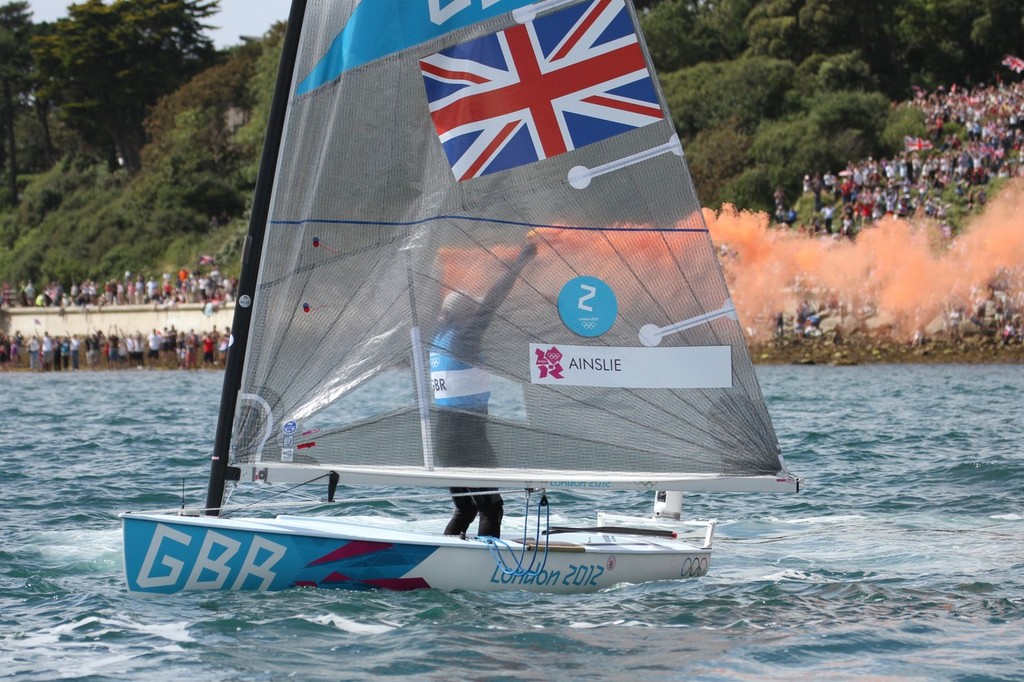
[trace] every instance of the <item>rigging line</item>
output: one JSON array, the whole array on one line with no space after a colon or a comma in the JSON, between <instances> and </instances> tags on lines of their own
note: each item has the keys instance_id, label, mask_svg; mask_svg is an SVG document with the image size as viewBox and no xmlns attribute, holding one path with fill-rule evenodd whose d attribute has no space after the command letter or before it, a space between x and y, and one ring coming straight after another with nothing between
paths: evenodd
<instances>
[{"instance_id":1,"label":"rigging line","mask_svg":"<svg viewBox=\"0 0 1024 682\"><path fill-rule=\"evenodd\" d=\"M489 536L480 536L476 539L483 541L487 545L498 568L505 575L535 577L541 574L546 566L549 550L550 539L545 532L543 558L539 568L533 570L540 548L540 511L543 506L547 511L547 525L550 529L550 509L543 491L537 507L537 529L533 545L529 568L523 568L523 560L530 549L527 536L529 525L529 493L527 497L526 521L524 529L523 547L518 552L507 543L497 538ZM501 547L507 549L513 558L516 558L516 568L510 568L501 555Z\"/></svg>"},{"instance_id":2,"label":"rigging line","mask_svg":"<svg viewBox=\"0 0 1024 682\"><path fill-rule=\"evenodd\" d=\"M546 567L549 552L550 538L546 531L550 528L550 506L545 491L541 490L541 498L538 502L536 529L534 536L535 542L535 548L534 557L531 561L530 567L531 571L536 557L536 551L539 546L542 533L541 529L540 508L543 506L546 512L545 521L546 528L544 533L545 537L544 550L543 558L540 566L533 575L539 575ZM524 535L524 547L525 545L525 533Z\"/></svg>"},{"instance_id":3,"label":"rigging line","mask_svg":"<svg viewBox=\"0 0 1024 682\"><path fill-rule=\"evenodd\" d=\"M264 501L276 497L292 492L303 486L313 483L320 480L329 478L330 474L328 473L297 484L279 491L277 491L266 497ZM240 505L239 509L251 508L261 501L257 501L246 505ZM223 516L223 507L221 510Z\"/></svg>"},{"instance_id":4,"label":"rigging line","mask_svg":"<svg viewBox=\"0 0 1024 682\"><path fill-rule=\"evenodd\" d=\"M542 506L548 510L548 519L550 515L550 509L547 503L546 494L541 490L541 497L538 501L537 510L536 530L534 534L534 546L529 566L525 571L521 571L521 574L529 576L535 576L545 569L548 555L548 543L545 541L545 550L540 567L535 571L532 570L536 562L540 544L539 540L541 536L540 523L540 511ZM530 508L530 504L529 493L527 493L526 500L526 507L524 515L525 519L523 537L523 546L519 564L517 566L517 572L521 569L521 559L525 557L526 550L528 549L528 543Z\"/></svg>"}]
</instances>

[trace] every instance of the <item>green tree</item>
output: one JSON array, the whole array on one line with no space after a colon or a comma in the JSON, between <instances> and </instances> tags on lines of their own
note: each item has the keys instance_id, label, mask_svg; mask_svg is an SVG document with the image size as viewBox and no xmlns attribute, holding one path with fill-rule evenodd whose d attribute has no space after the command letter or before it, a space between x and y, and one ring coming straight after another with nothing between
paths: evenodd
<instances>
[{"instance_id":1,"label":"green tree","mask_svg":"<svg viewBox=\"0 0 1024 682\"><path fill-rule=\"evenodd\" d=\"M251 105L248 84L253 74L256 51L249 50L201 73L155 106L146 123L150 143L142 150L143 169L132 189L143 205L175 215L176 219L160 218L159 223L176 228L176 232L204 232L212 220L241 215L245 207L248 188L241 177L240 168L244 161L244 150L234 142L234 133L248 118Z\"/></svg>"},{"instance_id":2,"label":"green tree","mask_svg":"<svg viewBox=\"0 0 1024 682\"><path fill-rule=\"evenodd\" d=\"M927 137L927 127L924 112L917 107L902 105L891 109L887 119L885 127L880 136L880 141L884 153L888 155L895 155L902 151L905 145L904 138L908 136L923 138Z\"/></svg>"},{"instance_id":3,"label":"green tree","mask_svg":"<svg viewBox=\"0 0 1024 682\"><path fill-rule=\"evenodd\" d=\"M903 0L894 6L893 36L900 48L899 58L905 65L909 84L919 84L931 89L937 86L958 83L971 85L990 82L1005 53L1018 54L1024 41L1024 5L1017 0Z\"/></svg>"},{"instance_id":4,"label":"green tree","mask_svg":"<svg viewBox=\"0 0 1024 682\"><path fill-rule=\"evenodd\" d=\"M724 190L742 172L749 162L747 156L752 136L741 131L741 126L735 117L718 126L699 132L686 150L689 167L695 186L699 188L699 197L703 205L717 207L724 203L734 203L736 199ZM742 207L751 207L749 203Z\"/></svg>"},{"instance_id":5,"label":"green tree","mask_svg":"<svg viewBox=\"0 0 1024 682\"><path fill-rule=\"evenodd\" d=\"M782 115L787 109L787 94L794 82L795 68L791 62L766 58L746 58L728 62L704 63L663 76L661 80L667 101L681 136L685 138L692 137L702 130L713 128L733 118L744 131L753 131L762 119L772 119Z\"/></svg>"},{"instance_id":6,"label":"green tree","mask_svg":"<svg viewBox=\"0 0 1024 682\"><path fill-rule=\"evenodd\" d=\"M277 22L260 43L260 52L257 58L253 75L249 81L250 98L252 105L250 118L235 134L234 141L244 149L244 156L247 160L242 169L243 176L248 187L255 187L262 149L281 52L286 26L285 22Z\"/></svg>"},{"instance_id":7,"label":"green tree","mask_svg":"<svg viewBox=\"0 0 1024 682\"><path fill-rule=\"evenodd\" d=\"M665 0L641 16L641 22L655 66L662 72L673 71L707 61L728 61L739 57L746 47L746 36L742 28L743 21L754 4L754 0Z\"/></svg>"},{"instance_id":8,"label":"green tree","mask_svg":"<svg viewBox=\"0 0 1024 682\"><path fill-rule=\"evenodd\" d=\"M903 47L901 58L906 65L912 82L933 88L964 72L972 58L968 52L971 18L975 4L974 0L905 0L898 5L894 30L899 42Z\"/></svg>"},{"instance_id":9,"label":"green tree","mask_svg":"<svg viewBox=\"0 0 1024 682\"><path fill-rule=\"evenodd\" d=\"M3 141L0 145L0 174L7 165L7 192L11 202L18 202L18 153L15 134L16 120L28 87L27 74L30 68L29 36L31 32L30 14L27 2L12 2L0 7L0 120L3 130Z\"/></svg>"},{"instance_id":10,"label":"green tree","mask_svg":"<svg viewBox=\"0 0 1024 682\"><path fill-rule=\"evenodd\" d=\"M800 62L807 49L801 34L797 16L800 0L767 0L758 3L747 16L744 25L747 35L749 51L752 56L773 58L795 62Z\"/></svg>"},{"instance_id":11,"label":"green tree","mask_svg":"<svg viewBox=\"0 0 1024 682\"><path fill-rule=\"evenodd\" d=\"M813 79L807 85L803 93L812 93L812 97L822 91L835 92L844 90L877 91L879 82L872 72L870 66L859 51L853 51L829 55L831 56L816 55L809 58L801 65L801 70L810 62L814 63L812 75ZM821 60L814 60L816 56L821 56Z\"/></svg>"},{"instance_id":12,"label":"green tree","mask_svg":"<svg viewBox=\"0 0 1024 682\"><path fill-rule=\"evenodd\" d=\"M765 121L759 128L750 147L748 160L760 171L757 175L746 177L744 187L782 187L791 201L800 193L803 174L843 169L849 162L864 159L877 153L882 148L880 139L887 122L890 102L879 93L838 92L823 94L805 114L784 119ZM755 197L746 196L744 207L768 208L770 193ZM755 177L760 184L752 184Z\"/></svg>"},{"instance_id":13,"label":"green tree","mask_svg":"<svg viewBox=\"0 0 1024 682\"><path fill-rule=\"evenodd\" d=\"M216 54L201 21L216 11L220 0L117 0L106 6L101 0L88 0L68 7L69 17L56 21L53 32L34 41L33 51L43 85L40 93L60 105L61 116L89 143L104 151L112 165L123 165L132 173L140 169L140 151L145 141L143 122L149 108L162 96L172 91L196 73L212 64Z\"/></svg>"},{"instance_id":14,"label":"green tree","mask_svg":"<svg viewBox=\"0 0 1024 682\"><path fill-rule=\"evenodd\" d=\"M1024 45L1024 5L1018 0L981 0L976 3L978 13L972 23L970 38L973 46L983 55L982 68L997 60L1001 60L1007 53L1018 55Z\"/></svg>"}]
</instances>

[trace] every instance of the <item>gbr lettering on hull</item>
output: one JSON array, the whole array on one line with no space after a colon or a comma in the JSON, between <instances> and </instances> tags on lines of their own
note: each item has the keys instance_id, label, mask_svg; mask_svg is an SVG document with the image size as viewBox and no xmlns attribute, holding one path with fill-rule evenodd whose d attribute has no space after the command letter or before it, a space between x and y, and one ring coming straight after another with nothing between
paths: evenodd
<instances>
[{"instance_id":1,"label":"gbr lettering on hull","mask_svg":"<svg viewBox=\"0 0 1024 682\"><path fill-rule=\"evenodd\" d=\"M253 535L241 564L232 561L243 547L243 543L226 535L208 529L190 534L164 524L157 524L135 583L141 591L194 590L248 589L269 590L277 576L273 569L286 553L285 547L257 534ZM185 581L181 582L187 564L192 566Z\"/></svg>"}]
</instances>

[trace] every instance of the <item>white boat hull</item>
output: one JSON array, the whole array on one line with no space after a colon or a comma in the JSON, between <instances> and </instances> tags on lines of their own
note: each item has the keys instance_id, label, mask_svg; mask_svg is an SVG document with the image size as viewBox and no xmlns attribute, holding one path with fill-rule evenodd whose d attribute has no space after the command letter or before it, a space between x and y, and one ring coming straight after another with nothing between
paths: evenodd
<instances>
[{"instance_id":1,"label":"white boat hull","mask_svg":"<svg viewBox=\"0 0 1024 682\"><path fill-rule=\"evenodd\" d=\"M520 590L549 593L591 592L618 584L683 579L707 574L712 550L672 538L609 534L605 532L577 532L555 535L546 548L543 537L539 545L508 537L497 545L473 538L465 539L355 523L340 518L280 516L266 519L174 516L163 514L123 514L125 574L129 593L152 595L167 594L185 590L276 590L298 587L362 589Z\"/></svg>"}]
</instances>

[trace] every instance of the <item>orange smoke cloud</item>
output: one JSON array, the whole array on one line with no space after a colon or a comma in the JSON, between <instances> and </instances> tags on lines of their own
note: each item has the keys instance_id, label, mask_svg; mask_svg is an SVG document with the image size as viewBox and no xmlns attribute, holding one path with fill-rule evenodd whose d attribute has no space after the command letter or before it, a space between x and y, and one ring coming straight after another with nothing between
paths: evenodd
<instances>
[{"instance_id":1,"label":"orange smoke cloud","mask_svg":"<svg viewBox=\"0 0 1024 682\"><path fill-rule=\"evenodd\" d=\"M860 231L856 240L810 237L796 231L771 227L767 214L740 211L728 205L717 211L704 209L703 216L721 260L739 318L745 328L759 336L769 333L779 312L792 316L800 302L807 299L820 309L830 303L843 304L848 312L873 310L904 333L929 324L951 306L963 307L969 318L996 280L1009 296L1018 298L1017 309L1024 307L1024 179L1009 182L956 240L947 241L935 221L886 218ZM539 228L526 237L538 245L538 258L529 268L532 281L565 282L566 273L579 272L607 279L624 299L649 296L669 311L679 290L676 273L689 269L689 263L675 260L692 248L707 248L704 234L654 232L642 229L600 233ZM482 296L495 276L496 260L511 263L519 253L519 246L496 246L488 250L453 248L441 250L441 285ZM719 300L701 302L714 308L722 304ZM684 227L696 227L699 221L691 218Z\"/></svg>"},{"instance_id":2,"label":"orange smoke cloud","mask_svg":"<svg viewBox=\"0 0 1024 682\"><path fill-rule=\"evenodd\" d=\"M809 237L790 230L770 229L767 214L744 212L727 205L717 212L705 208L705 218L715 244L727 252L722 260L741 322L749 329L765 330L779 311L791 315L801 300L810 299L824 305L830 298L847 304L852 311L867 305L893 317L901 327L926 325L948 306L962 306L970 313L976 304L989 295L988 287L998 279L1006 293L1014 297L1024 293L1024 181L1014 180L968 226L963 235L946 244L937 225L930 221L885 219L861 231L856 241Z\"/></svg>"},{"instance_id":3,"label":"orange smoke cloud","mask_svg":"<svg viewBox=\"0 0 1024 682\"><path fill-rule=\"evenodd\" d=\"M583 274L600 278L610 283L621 299L633 301L651 299L664 310L671 310L676 306L680 288L678 273L686 269L685 254L696 248L707 248L707 236L702 232L655 231L627 226L620 231L595 231L537 228L527 238L538 246L538 257L530 264L529 279L535 283L554 283L558 287L574 274ZM500 270L496 269L496 262L512 263L519 253L519 247L496 246L488 248L444 248L439 251L442 288L458 289L479 297L483 295ZM718 298L708 302L717 308L723 302Z\"/></svg>"}]
</instances>

